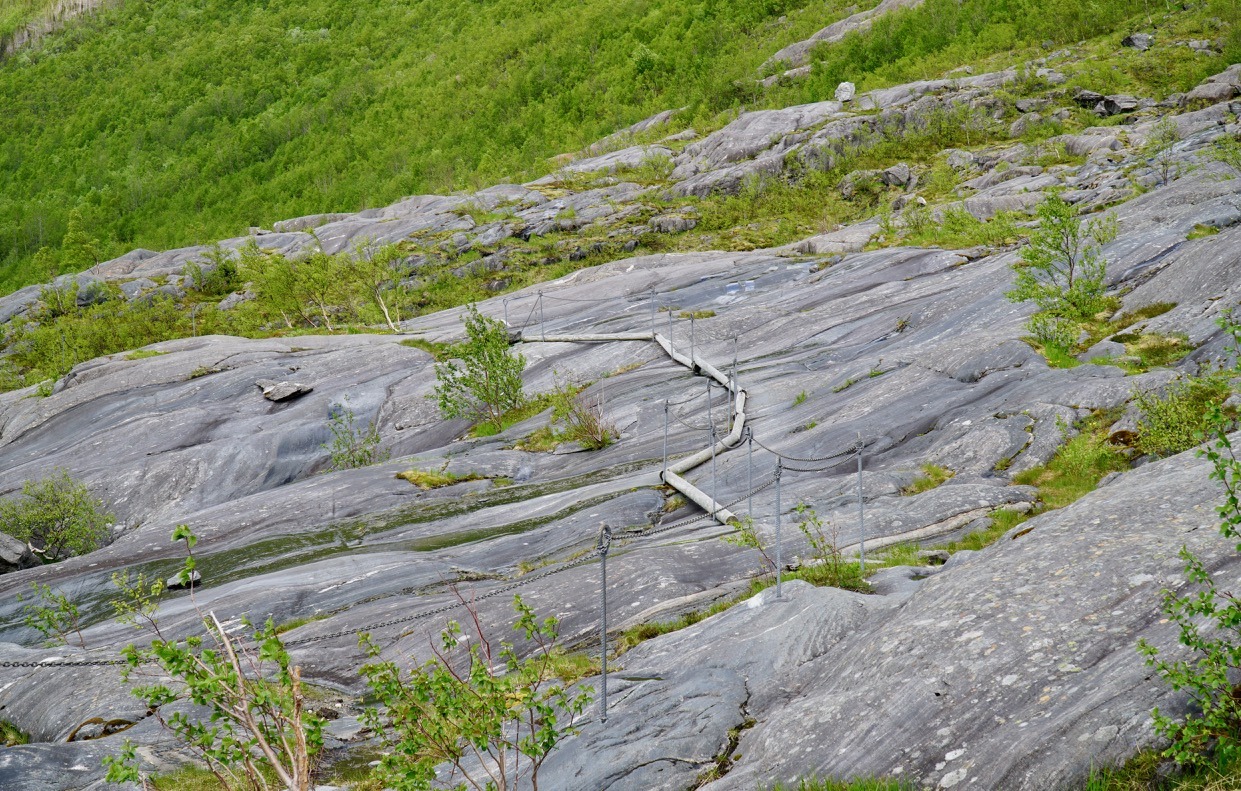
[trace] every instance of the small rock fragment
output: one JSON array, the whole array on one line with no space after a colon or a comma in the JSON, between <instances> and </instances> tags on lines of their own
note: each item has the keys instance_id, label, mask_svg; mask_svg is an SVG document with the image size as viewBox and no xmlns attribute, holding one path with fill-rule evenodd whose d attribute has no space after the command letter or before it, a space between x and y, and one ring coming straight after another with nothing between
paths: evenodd
<instances>
[{"instance_id":1,"label":"small rock fragment","mask_svg":"<svg viewBox=\"0 0 1241 791\"><path fill-rule=\"evenodd\" d=\"M314 391L313 387L301 383L286 381L277 381L265 379L260 379L254 383L262 389L264 398L270 401L279 402Z\"/></svg>"}]
</instances>

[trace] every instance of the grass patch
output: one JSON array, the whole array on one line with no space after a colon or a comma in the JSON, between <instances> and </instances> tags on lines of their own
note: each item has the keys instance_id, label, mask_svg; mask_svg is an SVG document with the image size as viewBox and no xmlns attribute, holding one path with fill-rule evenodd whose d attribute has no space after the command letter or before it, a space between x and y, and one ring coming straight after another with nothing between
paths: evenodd
<instances>
[{"instance_id":1,"label":"grass patch","mask_svg":"<svg viewBox=\"0 0 1241 791\"><path fill-rule=\"evenodd\" d=\"M808 396L807 391L803 390L798 393L793 402L793 407L799 406L807 401Z\"/></svg>"},{"instance_id":2,"label":"grass patch","mask_svg":"<svg viewBox=\"0 0 1241 791\"><path fill-rule=\"evenodd\" d=\"M1120 767L1093 767L1082 791L1234 791L1241 786L1241 760L1217 760L1215 764L1200 768L1187 769L1181 774L1163 772L1167 761L1159 752L1148 749L1135 754Z\"/></svg>"},{"instance_id":3,"label":"grass patch","mask_svg":"<svg viewBox=\"0 0 1241 791\"><path fill-rule=\"evenodd\" d=\"M11 722L7 720L0 720L0 745L7 747L29 743L29 735L24 732Z\"/></svg>"},{"instance_id":4,"label":"grass patch","mask_svg":"<svg viewBox=\"0 0 1241 791\"><path fill-rule=\"evenodd\" d=\"M445 469L435 470L427 470L411 469L396 474L395 477L406 481L423 490L431 490L448 486L467 481L484 480L485 476L472 472L460 475L450 472Z\"/></svg>"},{"instance_id":5,"label":"grass patch","mask_svg":"<svg viewBox=\"0 0 1241 791\"><path fill-rule=\"evenodd\" d=\"M432 341L421 338L408 338L400 341L400 345L421 350L431 355L437 362L441 362L451 358L455 348L455 344L444 343Z\"/></svg>"},{"instance_id":6,"label":"grass patch","mask_svg":"<svg viewBox=\"0 0 1241 791\"><path fill-rule=\"evenodd\" d=\"M997 509L988 516L993 521L990 526L984 529L972 532L960 539L949 542L943 548L952 553L965 550L977 551L989 546L1014 527L1030 518L1030 513L1022 513L1009 509Z\"/></svg>"},{"instance_id":7,"label":"grass patch","mask_svg":"<svg viewBox=\"0 0 1241 791\"><path fill-rule=\"evenodd\" d=\"M325 620L329 617L327 613L313 615L296 618L276 626L276 634L282 634L287 633L307 624L318 621Z\"/></svg>"},{"instance_id":8,"label":"grass patch","mask_svg":"<svg viewBox=\"0 0 1241 791\"><path fill-rule=\"evenodd\" d=\"M1220 229L1216 226L1201 224L1196 224L1191 230L1187 236L1187 240L1191 241L1216 235L1220 233Z\"/></svg>"},{"instance_id":9,"label":"grass patch","mask_svg":"<svg viewBox=\"0 0 1241 791\"><path fill-rule=\"evenodd\" d=\"M567 652L561 649L554 649L549 656L553 675L565 684L570 685L584 678L599 674L601 670L601 663L596 659L592 659L586 652Z\"/></svg>"},{"instance_id":10,"label":"grass patch","mask_svg":"<svg viewBox=\"0 0 1241 791\"><path fill-rule=\"evenodd\" d=\"M1080 427L1080 433L1065 443L1047 464L1018 473L1013 479L1015 483L1038 487L1040 499L1048 509L1060 508L1070 504L1096 488L1100 479L1111 472L1129 470L1129 462L1121 450L1107 442L1108 429L1114 419L1109 413L1100 411L1087 418Z\"/></svg>"},{"instance_id":11,"label":"grass patch","mask_svg":"<svg viewBox=\"0 0 1241 791\"><path fill-rule=\"evenodd\" d=\"M140 349L131 352L125 356L125 360L136 360L145 359L166 354L163 352L152 350Z\"/></svg>"},{"instance_id":12,"label":"grass patch","mask_svg":"<svg viewBox=\"0 0 1241 791\"><path fill-rule=\"evenodd\" d=\"M851 387L859 381L857 378L848 378L842 383L832 388L832 393L839 393L844 391Z\"/></svg>"},{"instance_id":13,"label":"grass patch","mask_svg":"<svg viewBox=\"0 0 1241 791\"><path fill-rule=\"evenodd\" d=\"M950 208L943 211L941 220L936 222L932 211L925 207L908 210L904 215L905 228L893 236L891 243L909 246L960 249L983 246L996 247L1016 243L1021 237L1016 223L1018 215L1007 212L999 213L989 220L979 220L963 208Z\"/></svg>"},{"instance_id":14,"label":"grass patch","mask_svg":"<svg viewBox=\"0 0 1241 791\"><path fill-rule=\"evenodd\" d=\"M928 463L921 466L922 474L916 477L912 483L901 492L906 496L918 494L936 488L951 478L955 476L955 472L938 465Z\"/></svg>"},{"instance_id":15,"label":"grass patch","mask_svg":"<svg viewBox=\"0 0 1241 791\"><path fill-rule=\"evenodd\" d=\"M712 310L698 310L694 311L682 311L678 314L678 318L685 319L693 319L697 320L715 317L716 313Z\"/></svg>"}]
</instances>

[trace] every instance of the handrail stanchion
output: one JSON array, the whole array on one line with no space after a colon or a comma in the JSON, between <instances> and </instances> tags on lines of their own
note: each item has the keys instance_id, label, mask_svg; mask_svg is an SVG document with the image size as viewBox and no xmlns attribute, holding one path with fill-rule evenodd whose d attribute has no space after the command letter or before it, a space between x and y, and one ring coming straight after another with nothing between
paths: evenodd
<instances>
[{"instance_id":1,"label":"handrail stanchion","mask_svg":"<svg viewBox=\"0 0 1241 791\"><path fill-rule=\"evenodd\" d=\"M778 457L775 475L776 490L776 601L783 601L782 590L782 512L781 484L782 474L782 459Z\"/></svg>"},{"instance_id":2,"label":"handrail stanchion","mask_svg":"<svg viewBox=\"0 0 1241 791\"><path fill-rule=\"evenodd\" d=\"M600 556L601 580L601 625L600 629L601 647L601 722L606 723L607 719L607 616L606 593L607 584L606 567L606 562L612 536L611 529L607 524L603 523L600 530L597 547Z\"/></svg>"},{"instance_id":3,"label":"handrail stanchion","mask_svg":"<svg viewBox=\"0 0 1241 791\"><path fill-rule=\"evenodd\" d=\"M859 529L860 563L861 572L865 575L865 549L864 538L865 534L864 521L863 483L862 479L863 461L863 446L860 433L858 434L857 485L858 495Z\"/></svg>"},{"instance_id":4,"label":"handrail stanchion","mask_svg":"<svg viewBox=\"0 0 1241 791\"><path fill-rule=\"evenodd\" d=\"M719 522L717 504L718 482L716 471L716 454L715 450L716 440L716 432L714 424L712 422L710 440L711 446L712 494L711 492L712 515Z\"/></svg>"},{"instance_id":5,"label":"handrail stanchion","mask_svg":"<svg viewBox=\"0 0 1241 791\"><path fill-rule=\"evenodd\" d=\"M669 421L669 400L665 398L664 409L663 455L662 479L666 484L668 469L668 443Z\"/></svg>"}]
</instances>

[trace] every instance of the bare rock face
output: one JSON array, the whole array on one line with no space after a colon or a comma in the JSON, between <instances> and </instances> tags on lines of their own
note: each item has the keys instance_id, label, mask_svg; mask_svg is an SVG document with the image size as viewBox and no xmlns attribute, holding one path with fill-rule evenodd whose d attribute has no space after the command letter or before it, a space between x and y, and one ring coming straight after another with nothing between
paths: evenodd
<instances>
[{"instance_id":1,"label":"bare rock face","mask_svg":"<svg viewBox=\"0 0 1241 791\"><path fill-rule=\"evenodd\" d=\"M285 635L308 681L359 697L357 631L376 631L387 657L417 662L453 612L452 582L477 593L480 619L506 633L516 590L541 614L556 614L568 642L582 645L599 633L599 569L590 554L600 520L626 532L609 557L609 623L620 628L697 611L743 591L763 561L754 552L717 540L729 530L684 507L673 516L659 487L666 419L669 456L686 458L729 429L728 398L648 338L653 329L676 351L730 370L744 389L755 454L728 446L684 479L753 521L770 547L780 518L783 558L814 561L791 508L805 501L826 519L844 550L872 553L901 541L937 542L994 523L996 509L1032 512L1038 492L1012 479L1053 459L1070 426L1095 410L1129 410L1114 434L1133 433L1131 398L1224 353L1219 312L1241 300L1241 184L1204 153L1237 129L1227 99L1175 115L1184 173L1167 184L1141 181L1153 113L1045 141L939 153L964 179L953 202L928 207L928 216L1030 212L1054 188L1086 214L1113 213L1121 232L1105 250L1108 286L1129 311L1161 301L1177 304L1143 330L1186 334L1195 351L1175 367L1134 376L1106 363L1056 369L1022 340L1032 307L1006 299L1017 251L999 246L959 250L872 246L879 218L829 228L778 249L628 257L478 303L486 315L505 320L527 361L526 392L545 392L568 373L592 384L620 438L602 451L525 449L549 415L536 415L491 437L469 437L464 421L442 421L432 400L433 359L390 335L310 336L286 339L191 338L155 345L156 357L116 355L79 364L43 399L29 389L0 395L0 496L60 466L88 484L128 526L116 542L88 556L4 573L0 588L0 709L38 742L0 753L0 788L61 790L100 783L99 755L117 752L119 738L64 744L77 725L96 717L137 722L129 732L155 764L177 756L109 664L42 668L57 659L112 658L136 633L111 617L111 572L144 571L164 580L179 564L172 526L193 524L202 577L194 595L169 594L157 613L167 635L194 633L201 610L281 623L315 617ZM1186 701L1152 680L1132 646L1139 636L1172 644L1158 611L1160 587L1180 581L1175 549L1187 542L1229 581L1241 570L1211 529L1217 495L1202 464L1188 454L1122 473L1076 505L1035 518L982 552L954 554L942 567L884 570L869 596L790 585L782 602L771 591L628 653L609 682L614 708L606 726L594 719L546 765L554 788L688 788L711 766L730 770L709 787L745 789L811 775L899 775L927 787L1053 789L1151 742L1150 706L1180 712ZM652 207L652 187L624 181L624 171L670 156L676 147L631 145L672 116L660 113L571 163L600 177L564 180L564 173L456 196L413 196L385 208L296 219L253 238L262 248L296 256L321 241L328 253L427 234L452 252L489 248L459 274L500 274L509 266L504 239L592 228L629 251L640 235L691 229L691 213ZM675 156L670 194L703 195L803 167L830 167L850 143L964 103L1006 114L1009 101L989 93L1017 78L1011 71L905 83L830 102L745 113ZM53 585L83 604L85 648L49 648L23 623L18 595L33 581ZM86 282L129 281L141 299L159 278L179 279L207 248L135 253L95 267ZM361 425L374 425L393 461L326 473L330 421L346 403ZM900 163L845 179L848 195L916 202L917 170ZM402 321L402 330L439 343L461 339L461 309ZM927 462L957 473L942 486L911 496L903 492ZM1205 80L1195 104L1236 92L1238 68ZM426 491L396 476L411 470L445 470L459 481ZM37 287L0 300L0 318L28 313L39 301ZM1084 107L1148 108L1147 101L1081 92ZM1085 161L1045 166L1049 144ZM598 239L581 240L571 259L601 252ZM479 224L473 206L512 216ZM680 315L713 313L690 328ZM1087 356L1116 354L1106 340ZM1197 239L1200 223L1221 231Z\"/></svg>"}]
</instances>

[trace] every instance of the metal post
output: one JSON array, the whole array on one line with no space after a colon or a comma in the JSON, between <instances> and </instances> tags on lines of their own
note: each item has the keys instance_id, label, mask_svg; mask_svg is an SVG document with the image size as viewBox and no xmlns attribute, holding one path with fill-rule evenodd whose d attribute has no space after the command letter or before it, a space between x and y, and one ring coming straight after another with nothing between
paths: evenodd
<instances>
[{"instance_id":1,"label":"metal post","mask_svg":"<svg viewBox=\"0 0 1241 791\"><path fill-rule=\"evenodd\" d=\"M650 308L652 327L652 339L653 341L656 333L656 294L653 288L650 291Z\"/></svg>"},{"instance_id":2,"label":"metal post","mask_svg":"<svg viewBox=\"0 0 1241 791\"><path fill-rule=\"evenodd\" d=\"M665 398L664 409L664 423L663 446L663 466L662 481L667 482L668 460L668 440L669 418L669 401Z\"/></svg>"},{"instance_id":3,"label":"metal post","mask_svg":"<svg viewBox=\"0 0 1241 791\"><path fill-rule=\"evenodd\" d=\"M505 297L502 301L504 313L504 323L506 328L510 326L509 323L508 307L509 299Z\"/></svg>"},{"instance_id":4,"label":"metal post","mask_svg":"<svg viewBox=\"0 0 1241 791\"><path fill-rule=\"evenodd\" d=\"M865 574L864 515L863 490L862 474L863 464L863 447L859 432L858 448L857 475L859 524L860 564L861 572Z\"/></svg>"},{"instance_id":5,"label":"metal post","mask_svg":"<svg viewBox=\"0 0 1241 791\"><path fill-rule=\"evenodd\" d=\"M607 618L606 589L607 585L606 562L612 536L610 527L604 522L601 527L597 546L601 561L601 625L600 629L601 649L601 722L607 723Z\"/></svg>"},{"instance_id":6,"label":"metal post","mask_svg":"<svg viewBox=\"0 0 1241 791\"><path fill-rule=\"evenodd\" d=\"M738 339L737 335L734 335L733 352L732 378L734 390L736 389L736 374L738 362L738 353L737 349Z\"/></svg>"},{"instance_id":7,"label":"metal post","mask_svg":"<svg viewBox=\"0 0 1241 791\"><path fill-rule=\"evenodd\" d=\"M545 342L545 325L544 320L543 297L543 291L538 291L538 303L540 319L541 340Z\"/></svg>"},{"instance_id":8,"label":"metal post","mask_svg":"<svg viewBox=\"0 0 1241 791\"><path fill-rule=\"evenodd\" d=\"M671 308L668 312L668 337L670 356L674 356L675 352L673 338L673 318Z\"/></svg>"},{"instance_id":9,"label":"metal post","mask_svg":"<svg viewBox=\"0 0 1241 791\"><path fill-rule=\"evenodd\" d=\"M783 600L782 591L782 516L781 512L782 508L781 499L782 458L778 457L775 475L776 493L776 600Z\"/></svg>"},{"instance_id":10,"label":"metal post","mask_svg":"<svg viewBox=\"0 0 1241 791\"><path fill-rule=\"evenodd\" d=\"M694 353L695 347L695 323L693 311L690 311L690 336L690 353L689 355L691 371L695 369Z\"/></svg>"},{"instance_id":11,"label":"metal post","mask_svg":"<svg viewBox=\"0 0 1241 791\"><path fill-rule=\"evenodd\" d=\"M712 508L711 515L714 519L717 511L716 504L715 467L715 428L713 419L712 398L711 386L713 381L710 377L706 377L707 393L707 400L711 447L712 477L712 483L711 502Z\"/></svg>"},{"instance_id":12,"label":"metal post","mask_svg":"<svg viewBox=\"0 0 1241 791\"><path fill-rule=\"evenodd\" d=\"M711 445L711 455L712 487L711 500L713 509L712 516L718 520L717 496L718 488L718 482L716 474L716 433L714 424L712 422L710 439Z\"/></svg>"},{"instance_id":13,"label":"metal post","mask_svg":"<svg viewBox=\"0 0 1241 791\"><path fill-rule=\"evenodd\" d=\"M747 461L748 474L747 489L747 513L753 521L753 508L752 504L753 486L753 438L751 429L748 425L745 429L748 444Z\"/></svg>"}]
</instances>

